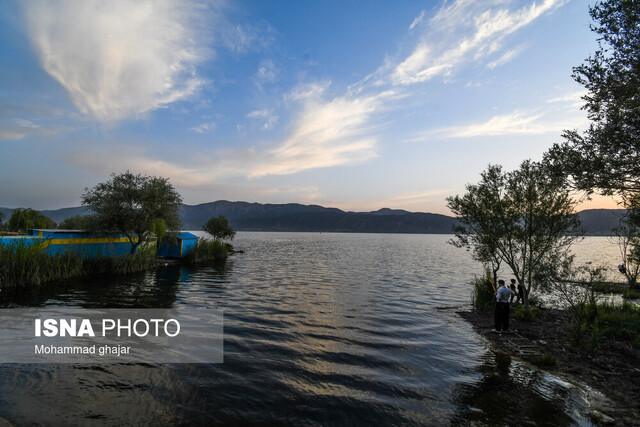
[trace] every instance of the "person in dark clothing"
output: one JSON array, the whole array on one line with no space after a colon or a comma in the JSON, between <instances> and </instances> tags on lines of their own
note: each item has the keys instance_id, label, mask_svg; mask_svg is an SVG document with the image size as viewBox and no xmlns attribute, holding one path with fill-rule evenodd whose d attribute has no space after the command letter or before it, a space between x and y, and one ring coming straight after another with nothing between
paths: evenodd
<instances>
[{"instance_id":1,"label":"person in dark clothing","mask_svg":"<svg viewBox=\"0 0 640 427\"><path fill-rule=\"evenodd\" d=\"M511 282L509 287L513 293L510 298L510 303L513 303L513 300L516 295L517 295L516 288L516 281L515 279L511 279Z\"/></svg>"},{"instance_id":2,"label":"person in dark clothing","mask_svg":"<svg viewBox=\"0 0 640 427\"><path fill-rule=\"evenodd\" d=\"M523 296L525 291L524 286L520 283L518 283L517 288L517 296L516 303L520 303L522 299L523 302L524 301L524 297Z\"/></svg>"},{"instance_id":3,"label":"person in dark clothing","mask_svg":"<svg viewBox=\"0 0 640 427\"><path fill-rule=\"evenodd\" d=\"M507 332L509 328L509 317L510 311L509 300L514 292L505 286L505 282L502 279L498 281L499 287L497 291L496 297L495 322L495 326L494 331L499 332Z\"/></svg>"}]
</instances>

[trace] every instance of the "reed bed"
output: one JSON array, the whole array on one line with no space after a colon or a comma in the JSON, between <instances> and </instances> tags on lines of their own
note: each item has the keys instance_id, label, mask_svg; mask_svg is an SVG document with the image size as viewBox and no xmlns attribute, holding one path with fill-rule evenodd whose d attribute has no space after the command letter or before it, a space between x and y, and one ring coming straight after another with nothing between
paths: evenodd
<instances>
[{"instance_id":1,"label":"reed bed","mask_svg":"<svg viewBox=\"0 0 640 427\"><path fill-rule=\"evenodd\" d=\"M77 253L70 252L62 254L50 255L44 250L42 244L29 245L21 240L9 245L0 245L0 288L15 288L37 286L49 282L59 281L75 277L98 275L123 274L144 271L157 267L158 263L153 252L146 250L133 255L127 255L115 257L105 257L89 258Z\"/></svg>"}]
</instances>

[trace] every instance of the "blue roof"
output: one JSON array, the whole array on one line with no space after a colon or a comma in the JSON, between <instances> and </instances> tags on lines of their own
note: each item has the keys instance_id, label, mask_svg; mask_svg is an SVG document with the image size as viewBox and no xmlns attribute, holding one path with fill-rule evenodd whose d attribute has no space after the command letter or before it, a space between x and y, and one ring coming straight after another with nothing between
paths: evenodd
<instances>
[{"instance_id":1,"label":"blue roof","mask_svg":"<svg viewBox=\"0 0 640 427\"><path fill-rule=\"evenodd\" d=\"M189 232L180 232L175 235L176 238L185 240L192 239L198 239L198 236L195 235Z\"/></svg>"}]
</instances>

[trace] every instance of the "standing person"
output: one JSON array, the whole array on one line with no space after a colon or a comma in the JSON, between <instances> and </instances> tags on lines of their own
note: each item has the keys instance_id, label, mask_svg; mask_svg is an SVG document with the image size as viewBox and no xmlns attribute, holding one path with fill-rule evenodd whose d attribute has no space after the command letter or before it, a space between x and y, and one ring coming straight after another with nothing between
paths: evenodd
<instances>
[{"instance_id":1,"label":"standing person","mask_svg":"<svg viewBox=\"0 0 640 427\"><path fill-rule=\"evenodd\" d=\"M501 279L498 281L499 287L496 296L497 304L496 302L495 317L495 332L506 332L509 328L509 316L510 312L509 299L514 292L505 286L505 281Z\"/></svg>"},{"instance_id":2,"label":"standing person","mask_svg":"<svg viewBox=\"0 0 640 427\"><path fill-rule=\"evenodd\" d=\"M510 298L509 302L512 303L514 298L517 294L516 289L516 281L515 279L511 279L509 288L510 288L513 293Z\"/></svg>"},{"instance_id":3,"label":"standing person","mask_svg":"<svg viewBox=\"0 0 640 427\"><path fill-rule=\"evenodd\" d=\"M517 298L516 303L519 303L521 300L524 301L524 294L525 290L523 285L521 284L523 283L518 283L517 288Z\"/></svg>"}]
</instances>

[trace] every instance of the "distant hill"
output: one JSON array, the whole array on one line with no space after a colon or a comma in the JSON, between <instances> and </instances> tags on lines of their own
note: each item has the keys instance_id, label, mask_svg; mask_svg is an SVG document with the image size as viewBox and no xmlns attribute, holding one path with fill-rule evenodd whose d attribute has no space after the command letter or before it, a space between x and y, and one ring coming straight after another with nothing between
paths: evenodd
<instances>
[{"instance_id":1,"label":"distant hill","mask_svg":"<svg viewBox=\"0 0 640 427\"><path fill-rule=\"evenodd\" d=\"M622 209L592 209L579 212L579 217L582 223L582 226L586 231L588 235L612 235L612 230L620 225L620 220L627 210Z\"/></svg>"},{"instance_id":2,"label":"distant hill","mask_svg":"<svg viewBox=\"0 0 640 427\"><path fill-rule=\"evenodd\" d=\"M335 208L327 208L316 205L306 205L294 203L286 204L268 204L241 202L218 201L196 205L180 205L180 214L184 229L199 230L208 219L213 216L223 215L227 217L232 227L239 231L290 231L335 232L402 233L430 233L437 234L450 233L457 219L445 215L426 213L416 213L385 208L371 212L348 212ZM593 209L580 212L579 216L588 235L612 235L611 230L619 225L619 220L625 211L620 209ZM84 207L72 207L55 210L46 210L41 212L58 223L69 217L86 213ZM14 209L0 208L0 212L8 218Z\"/></svg>"}]
</instances>

